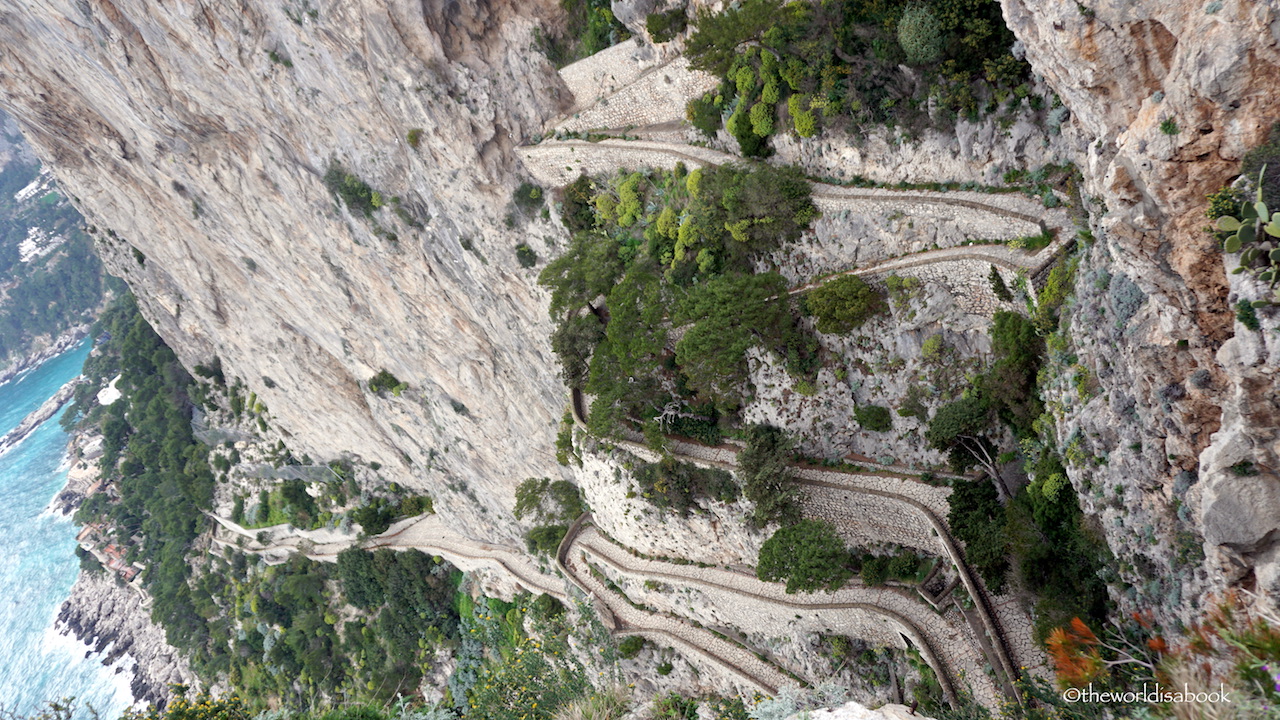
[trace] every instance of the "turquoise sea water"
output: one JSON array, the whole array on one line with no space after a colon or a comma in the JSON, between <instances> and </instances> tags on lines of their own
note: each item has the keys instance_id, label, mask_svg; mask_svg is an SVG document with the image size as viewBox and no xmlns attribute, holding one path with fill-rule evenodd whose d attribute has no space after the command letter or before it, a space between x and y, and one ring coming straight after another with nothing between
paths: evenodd
<instances>
[{"instance_id":1,"label":"turquoise sea water","mask_svg":"<svg viewBox=\"0 0 1280 720\"><path fill-rule=\"evenodd\" d=\"M131 674L102 666L97 657L86 657L87 648L73 637L60 637L53 629L54 620L77 575L79 562L74 554L76 528L70 519L44 512L48 502L62 489L67 471L62 466L67 438L54 417L0 459L0 587L6 591L0 595L0 705L23 714L38 710L45 701L75 696L81 704L89 703L108 720L116 718L132 701L128 685ZM19 379L0 386L0 436L7 432L79 372L90 347L87 342L47 362Z\"/></svg>"}]
</instances>

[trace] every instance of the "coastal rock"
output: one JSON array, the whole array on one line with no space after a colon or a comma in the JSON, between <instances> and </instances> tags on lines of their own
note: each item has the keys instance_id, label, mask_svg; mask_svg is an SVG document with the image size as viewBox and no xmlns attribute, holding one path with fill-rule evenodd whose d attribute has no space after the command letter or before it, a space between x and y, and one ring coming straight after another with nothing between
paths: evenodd
<instances>
[{"instance_id":1,"label":"coastal rock","mask_svg":"<svg viewBox=\"0 0 1280 720\"><path fill-rule=\"evenodd\" d=\"M34 349L26 355L13 359L0 370L0 384L3 384L23 373L72 348L88 334L89 324L74 327L55 338L42 338L33 343Z\"/></svg>"},{"instance_id":2,"label":"coastal rock","mask_svg":"<svg viewBox=\"0 0 1280 720\"><path fill-rule=\"evenodd\" d=\"M163 707L171 697L169 684L182 684L198 689L199 683L182 653L167 643L164 630L151 622L149 606L138 589L118 583L113 574L104 571L96 574L81 572L67 600L63 603L54 627L63 635L72 634L88 646L88 653L96 654L107 667L124 660L132 673L131 690L136 701Z\"/></svg>"},{"instance_id":3,"label":"coastal rock","mask_svg":"<svg viewBox=\"0 0 1280 720\"><path fill-rule=\"evenodd\" d=\"M0 456L5 454L23 440L42 424L54 416L73 396L77 387L83 382L83 378L77 377L63 385L58 391L35 410L30 413L11 431L0 437Z\"/></svg>"}]
</instances>

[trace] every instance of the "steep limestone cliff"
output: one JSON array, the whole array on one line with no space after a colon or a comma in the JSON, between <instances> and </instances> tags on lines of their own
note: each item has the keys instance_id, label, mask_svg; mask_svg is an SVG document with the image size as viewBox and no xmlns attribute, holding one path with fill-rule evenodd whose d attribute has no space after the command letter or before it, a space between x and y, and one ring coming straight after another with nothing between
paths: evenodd
<instances>
[{"instance_id":1,"label":"steep limestone cliff","mask_svg":"<svg viewBox=\"0 0 1280 720\"><path fill-rule=\"evenodd\" d=\"M1274 592L1277 578L1278 499L1274 316L1262 310L1263 336L1236 324L1228 302L1259 297L1258 288L1225 273L1235 266L1206 228L1205 196L1233 178L1244 153L1261 142L1280 113L1280 19L1273 5L1244 2L1122 2L1106 0L1079 5L1041 0L1002 0L1007 22L1027 48L1028 61L1055 88L1090 142L1081 159L1087 197L1098 216L1099 241L1082 265L1072 335L1081 364L1097 376L1101 391L1081 408L1072 388L1055 398L1069 408L1057 430L1063 447L1075 440L1084 455L1106 460L1077 464L1071 475L1116 550L1131 607L1156 606L1186 617L1195 614L1195 595L1233 582ZM1238 478L1229 467L1250 460L1262 473ZM1202 569L1196 558L1202 536L1208 557Z\"/></svg>"},{"instance_id":2,"label":"steep limestone cliff","mask_svg":"<svg viewBox=\"0 0 1280 720\"><path fill-rule=\"evenodd\" d=\"M530 50L531 29L553 3L464 2L164 2L67 0L0 9L0 96L66 189L101 229L99 246L109 268L136 287L144 314L189 367L219 357L229 377L240 377L264 401L295 449L323 459L347 453L381 464L386 479L434 492L438 507L466 533L514 532L503 516L519 479L554 472L551 441L565 401L546 340L548 329L532 271L519 268L512 248L537 229L503 226L516 169L510 149L561 109L558 78L542 56ZM337 201L321 179L334 161L378 192L384 206L367 216ZM401 397L380 398L368 392L366 380L384 367L410 387Z\"/></svg>"}]
</instances>

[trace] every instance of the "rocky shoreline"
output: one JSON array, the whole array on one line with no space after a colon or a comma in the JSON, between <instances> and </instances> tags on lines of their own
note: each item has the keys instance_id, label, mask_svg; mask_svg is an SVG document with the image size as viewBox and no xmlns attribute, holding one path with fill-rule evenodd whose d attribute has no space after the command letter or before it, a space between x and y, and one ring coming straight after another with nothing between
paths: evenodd
<instances>
[{"instance_id":1,"label":"rocky shoreline","mask_svg":"<svg viewBox=\"0 0 1280 720\"><path fill-rule=\"evenodd\" d=\"M151 621L148 604L143 593L120 582L110 572L89 573L81 570L68 598L62 605L54 627L62 635L72 634L87 645L86 657L95 653L108 668L121 662L115 672L132 672L131 689L135 701L163 707L171 696L169 685L178 683L197 688L198 682L186 658L166 641L164 630Z\"/></svg>"},{"instance_id":2,"label":"rocky shoreline","mask_svg":"<svg viewBox=\"0 0 1280 720\"><path fill-rule=\"evenodd\" d=\"M6 453L21 442L37 428L56 414L73 396L77 387L84 382L82 377L78 376L65 384L39 407L28 415L16 428L0 437L0 457Z\"/></svg>"},{"instance_id":3,"label":"rocky shoreline","mask_svg":"<svg viewBox=\"0 0 1280 720\"><path fill-rule=\"evenodd\" d=\"M43 348L16 359L0 369L0 384L3 384L73 347L87 336L91 325L86 323L74 327L61 334L47 346Z\"/></svg>"}]
</instances>

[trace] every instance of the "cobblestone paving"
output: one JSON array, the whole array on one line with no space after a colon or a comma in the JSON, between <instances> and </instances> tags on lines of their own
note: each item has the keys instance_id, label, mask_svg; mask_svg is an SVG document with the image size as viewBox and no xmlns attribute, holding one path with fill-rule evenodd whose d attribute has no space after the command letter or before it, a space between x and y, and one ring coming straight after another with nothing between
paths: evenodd
<instances>
[{"instance_id":1,"label":"cobblestone paving","mask_svg":"<svg viewBox=\"0 0 1280 720\"><path fill-rule=\"evenodd\" d=\"M648 69L633 81L612 93L599 97L595 103L578 111L556 127L557 130L581 132L608 129L620 130L629 127L641 127L685 120L687 102L713 89L719 84L718 79L707 73L690 69L685 57L678 57L668 63Z\"/></svg>"},{"instance_id":2,"label":"cobblestone paving","mask_svg":"<svg viewBox=\"0 0 1280 720\"><path fill-rule=\"evenodd\" d=\"M562 68L559 75L574 97L574 103L570 111L571 115L587 109L598 103L600 99L612 95L635 82L648 72L664 64L664 58L655 47L630 41L624 41Z\"/></svg>"},{"instance_id":3,"label":"cobblestone paving","mask_svg":"<svg viewBox=\"0 0 1280 720\"><path fill-rule=\"evenodd\" d=\"M400 521L392 525L386 532L367 541L363 546L367 549L389 548L395 550L418 549L426 553L441 556L460 569L468 571L479 569L496 571L508 577L530 592L548 594L564 601L568 597L563 582L539 569L522 549L503 545L479 542L460 536L445 525L437 515L425 515ZM338 553L356 543L356 537L335 538L327 542L314 542L314 533L284 525L255 529L246 529L227 519L210 515L218 524L220 532L215 535L215 543L258 554L270 565L284 563L292 553L302 553L314 561L336 562ZM269 542L264 545L256 539L261 532L268 532ZM246 539L243 545L236 542L236 538Z\"/></svg>"},{"instance_id":4,"label":"cobblestone paving","mask_svg":"<svg viewBox=\"0 0 1280 720\"><path fill-rule=\"evenodd\" d=\"M632 606L623 597L609 589L595 576L576 543L571 541L562 551L563 564L566 572L597 606L603 606L614 622L617 633L646 635L663 644L672 645L689 659L720 673L735 684L749 691L756 690L773 696L783 686L799 684L773 665L762 660L741 646L680 618L646 611Z\"/></svg>"},{"instance_id":5,"label":"cobblestone paving","mask_svg":"<svg viewBox=\"0 0 1280 720\"><path fill-rule=\"evenodd\" d=\"M1044 667L1043 654L1036 648L1031 636L1029 617L1010 598L992 597L969 571L958 543L951 537L945 521L950 509L946 499L951 489L929 485L907 478L869 473L850 473L812 468L796 468L797 477L806 484L806 511L833 522L844 537L853 542L870 542L878 538L946 557L956 568L970 597L1003 605L1003 615L988 613L983 602L975 608L987 634L1003 640L989 664L1002 666L1008 675L1016 675L1020 667ZM737 451L727 446L711 447L669 438L669 450L679 459L703 466L734 471ZM658 456L641 443L623 440L619 445L645 459L653 462ZM1010 652L1008 647L1015 644L1019 646L1017 652ZM977 647L978 639L972 635L973 647Z\"/></svg>"},{"instance_id":6,"label":"cobblestone paving","mask_svg":"<svg viewBox=\"0 0 1280 720\"><path fill-rule=\"evenodd\" d=\"M946 685L954 685L961 670L977 701L994 707L998 690L982 669L983 658L976 644L967 637L967 624L956 616L939 615L910 592L894 588L872 588L853 583L833 593L787 595L781 584L762 582L750 574L717 568L705 568L637 558L600 536L594 528L584 528L573 541L572 551L583 551L598 564L640 580L655 580L678 586L696 587L710 599L718 614L734 627L775 636L829 632L864 638L872 642L907 647L905 638L918 648Z\"/></svg>"}]
</instances>

